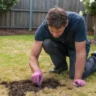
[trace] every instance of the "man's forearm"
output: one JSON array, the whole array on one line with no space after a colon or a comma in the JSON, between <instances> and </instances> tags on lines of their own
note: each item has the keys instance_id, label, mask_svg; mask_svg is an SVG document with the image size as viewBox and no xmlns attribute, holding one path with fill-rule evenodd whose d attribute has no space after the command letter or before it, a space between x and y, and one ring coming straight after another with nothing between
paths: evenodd
<instances>
[{"instance_id":1,"label":"man's forearm","mask_svg":"<svg viewBox=\"0 0 96 96\"><path fill-rule=\"evenodd\" d=\"M86 52L81 52L83 53L77 53L76 56L75 71L75 74L74 79L81 79L83 74L86 62Z\"/></svg>"},{"instance_id":2,"label":"man's forearm","mask_svg":"<svg viewBox=\"0 0 96 96\"><path fill-rule=\"evenodd\" d=\"M40 70L39 63L38 64L38 59L36 57L32 56L30 59L29 64L32 71L34 72L38 70Z\"/></svg>"}]
</instances>

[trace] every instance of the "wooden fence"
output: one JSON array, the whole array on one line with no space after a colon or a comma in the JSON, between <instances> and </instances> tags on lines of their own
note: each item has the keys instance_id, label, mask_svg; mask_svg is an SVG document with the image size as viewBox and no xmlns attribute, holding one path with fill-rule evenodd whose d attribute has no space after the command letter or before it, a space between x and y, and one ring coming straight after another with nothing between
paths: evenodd
<instances>
[{"instance_id":1,"label":"wooden fence","mask_svg":"<svg viewBox=\"0 0 96 96\"><path fill-rule=\"evenodd\" d=\"M32 21L31 20L32 24L32 28L37 28L43 20L45 18L46 14L50 8L51 8L57 5L62 8L66 9L68 11L74 11L78 13L79 13L80 10L83 10L83 7L82 2L81 4L79 0L32 0ZM9 12L1 14L0 12L0 28L22 28L26 29L24 28L29 28L30 22L29 24L30 20L30 2L31 0L21 0L14 6L13 6L12 10ZM88 19L85 15L85 20L87 24L89 29L92 29L92 25L93 26L91 22L90 24L91 20L92 22L91 17L88 17L91 19Z\"/></svg>"}]
</instances>

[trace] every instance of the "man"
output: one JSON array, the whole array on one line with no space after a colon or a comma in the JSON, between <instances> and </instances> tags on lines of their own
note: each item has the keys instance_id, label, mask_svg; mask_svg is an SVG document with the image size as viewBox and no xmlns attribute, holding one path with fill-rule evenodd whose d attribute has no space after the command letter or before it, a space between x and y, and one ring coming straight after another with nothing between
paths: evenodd
<instances>
[{"instance_id":1,"label":"man","mask_svg":"<svg viewBox=\"0 0 96 96\"><path fill-rule=\"evenodd\" d=\"M55 66L53 70L51 70L51 72L60 73L63 71L67 70L68 68L66 60L66 56L68 56L70 60L70 64L69 77L73 79L73 85L76 86L83 86L87 83L83 80L82 79L86 77L90 74L96 71L96 63L95 65L96 59L94 54L87 60L86 61L90 48L90 44L87 39L86 33L86 29L85 25L84 18L78 14L74 12L67 12L64 10L60 8L53 8L49 10L45 20L42 23L37 30L35 36L35 41L33 45L32 52L30 58L30 66L33 72L34 72L32 76L32 81L39 86L42 84L43 78L43 74L39 66L38 58L40 54L42 47L44 48L45 52L49 54Z\"/></svg>"}]
</instances>

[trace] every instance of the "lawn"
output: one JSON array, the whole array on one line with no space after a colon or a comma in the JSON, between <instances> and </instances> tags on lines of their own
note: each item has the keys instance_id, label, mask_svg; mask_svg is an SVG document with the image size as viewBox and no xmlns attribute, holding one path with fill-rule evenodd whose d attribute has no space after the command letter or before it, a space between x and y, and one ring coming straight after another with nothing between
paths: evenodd
<instances>
[{"instance_id":1,"label":"lawn","mask_svg":"<svg viewBox=\"0 0 96 96\"><path fill-rule=\"evenodd\" d=\"M31 81L30 82L32 73L29 67L29 59L30 53L34 39L34 35L23 35L19 36L0 36L0 96L96 96L96 73L93 74L84 80L88 83L87 84L85 87L80 88L76 88L72 86L72 80L69 79L68 75L68 71L65 72L59 75L57 74L53 74L49 73L49 70L53 68L53 65L48 55L42 50L41 54L39 58L40 66L41 67L44 74L44 78L43 87L41 88L39 88L33 85L33 84ZM91 49L89 56L95 49L96 51L96 46L92 44ZM92 38L92 36L89 36L89 38Z\"/></svg>"}]
</instances>

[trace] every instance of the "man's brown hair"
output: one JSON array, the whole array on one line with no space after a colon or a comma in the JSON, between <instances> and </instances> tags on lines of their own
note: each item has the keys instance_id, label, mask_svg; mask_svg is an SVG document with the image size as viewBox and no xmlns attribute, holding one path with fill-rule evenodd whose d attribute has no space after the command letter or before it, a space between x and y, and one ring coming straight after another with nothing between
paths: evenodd
<instances>
[{"instance_id":1,"label":"man's brown hair","mask_svg":"<svg viewBox=\"0 0 96 96\"><path fill-rule=\"evenodd\" d=\"M48 26L55 27L55 28L59 28L64 27L67 23L68 18L65 10L61 8L57 7L58 8L53 8L49 10L46 17Z\"/></svg>"}]
</instances>

